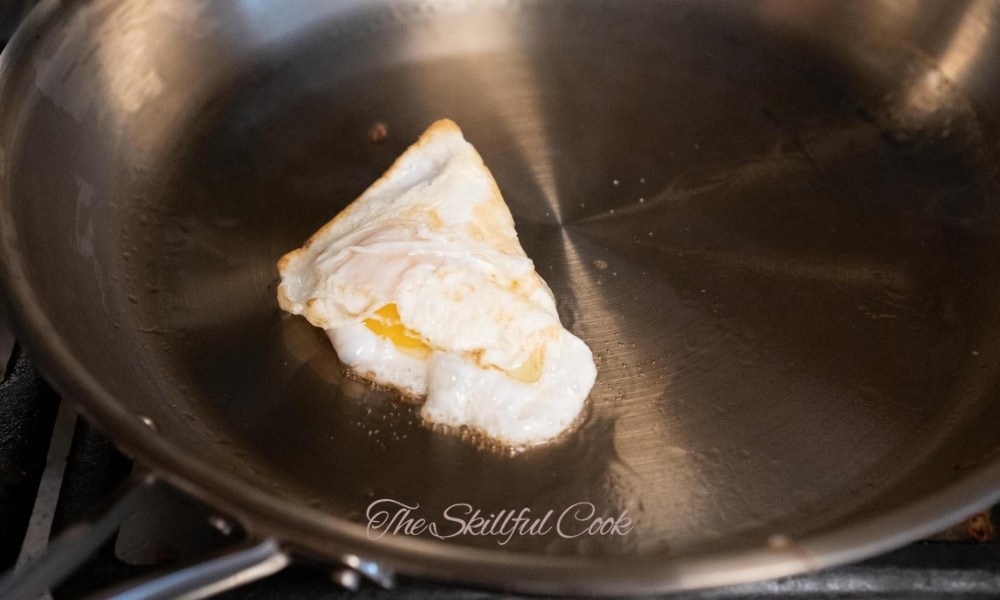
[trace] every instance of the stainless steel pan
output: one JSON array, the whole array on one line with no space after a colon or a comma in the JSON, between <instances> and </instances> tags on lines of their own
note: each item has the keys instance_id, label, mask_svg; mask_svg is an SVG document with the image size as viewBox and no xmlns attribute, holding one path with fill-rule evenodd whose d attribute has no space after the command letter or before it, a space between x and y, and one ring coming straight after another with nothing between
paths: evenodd
<instances>
[{"instance_id":1,"label":"stainless steel pan","mask_svg":"<svg viewBox=\"0 0 1000 600\"><path fill-rule=\"evenodd\" d=\"M299 552L331 559L350 552L411 574L531 591L625 593L719 585L794 573L862 558L927 534L1000 499L1000 145L1000 3L985 1L648 1L328 2L44 1L0 58L0 226L8 297L28 345L64 394L154 472ZM422 427L413 408L344 379L323 333L277 309L275 261L362 192L429 123L440 116L454 118L485 157L514 213L522 243L557 296L563 321L595 349L600 373L583 427L562 443L508 457ZM600 515L628 514L635 526L627 536L515 536L504 546L494 537L369 536L365 524L369 503L383 497L418 506L429 519L458 502L489 512L527 508L535 515L589 501ZM376 122L386 125L386 140L369 134Z\"/></svg>"}]
</instances>

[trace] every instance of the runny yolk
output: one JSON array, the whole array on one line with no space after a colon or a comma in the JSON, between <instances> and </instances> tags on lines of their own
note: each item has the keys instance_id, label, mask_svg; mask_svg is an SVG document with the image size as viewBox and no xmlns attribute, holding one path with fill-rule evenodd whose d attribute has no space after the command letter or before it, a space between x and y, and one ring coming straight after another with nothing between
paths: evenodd
<instances>
[{"instance_id":1,"label":"runny yolk","mask_svg":"<svg viewBox=\"0 0 1000 600\"><path fill-rule=\"evenodd\" d=\"M393 302L383 306L374 312L374 318L364 319L364 325L376 334L388 339L401 351L416 358L425 359L430 355L432 348L425 343L417 332L409 329L403 325L397 307ZM527 383L536 383L540 378L542 373L543 353L540 347L523 364L506 372L512 378Z\"/></svg>"},{"instance_id":2,"label":"runny yolk","mask_svg":"<svg viewBox=\"0 0 1000 600\"><path fill-rule=\"evenodd\" d=\"M390 340L393 344L403 352L412 356L423 359L427 358L431 352L431 347L424 343L419 334L405 327L401 322L397 307L393 302L383 306L375 312L375 318L369 318L364 321L365 326L375 333Z\"/></svg>"}]
</instances>

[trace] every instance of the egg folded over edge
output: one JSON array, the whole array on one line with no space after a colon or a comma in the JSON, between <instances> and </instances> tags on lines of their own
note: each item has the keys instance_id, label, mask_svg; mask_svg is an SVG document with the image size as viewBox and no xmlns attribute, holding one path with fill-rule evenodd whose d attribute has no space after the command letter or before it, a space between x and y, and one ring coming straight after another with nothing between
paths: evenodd
<instances>
[{"instance_id":1,"label":"egg folded over edge","mask_svg":"<svg viewBox=\"0 0 1000 600\"><path fill-rule=\"evenodd\" d=\"M482 158L451 120L436 121L373 185L297 249L280 258L278 300L283 310L300 315L327 332L341 361L362 377L424 401L420 414L424 420L456 428L465 427L507 445L519 447L550 441L575 423L597 376L592 354L585 343L561 326L552 293L520 246L510 212Z\"/></svg>"}]
</instances>

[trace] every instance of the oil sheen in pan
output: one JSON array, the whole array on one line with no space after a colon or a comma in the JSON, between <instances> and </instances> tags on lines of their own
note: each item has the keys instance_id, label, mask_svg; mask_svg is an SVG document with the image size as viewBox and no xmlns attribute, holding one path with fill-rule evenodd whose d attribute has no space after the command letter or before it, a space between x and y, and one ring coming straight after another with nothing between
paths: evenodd
<instances>
[{"instance_id":1,"label":"oil sheen in pan","mask_svg":"<svg viewBox=\"0 0 1000 600\"><path fill-rule=\"evenodd\" d=\"M340 69L337 40L319 37L237 79L191 126L148 195L130 205L130 275L140 299L134 321L167 334L144 333L152 350L145 355L194 398L210 399L192 410L250 458L231 467L290 500L315 501L330 515L362 515L373 498L417 499L433 514L459 500L494 509L522 505L553 509L588 499L610 514L626 509L636 518L635 535L626 541L593 539L584 551L596 555L721 552L760 547L776 531L796 541L848 519L907 504L916 491L947 486L956 465L986 456L996 432L984 415L997 377L996 345L981 324L997 322L996 184L988 158L996 156L968 102L944 85L940 112L921 117L904 92L920 82L923 64L901 49L886 59L884 79L841 57L805 51L790 38L716 18L688 21L662 14L609 28L606 16L583 11L570 23L542 8L528 29L497 14L468 13L350 40L366 56L442 33L508 25L535 44L508 51ZM431 431L375 390L347 397L328 343L281 316L274 304L274 260L330 217L380 174L429 121L445 114L461 122L503 188L525 249L554 290L562 320L594 348L600 372L589 417L564 442L512 457L497 456ZM560 555L581 553L582 541L512 540L512 550ZM393 134L374 143L367 132L381 120ZM493 548L494 540L471 539L450 543ZM162 290L144 296L138 281ZM373 417L376 427L352 426Z\"/></svg>"}]
</instances>

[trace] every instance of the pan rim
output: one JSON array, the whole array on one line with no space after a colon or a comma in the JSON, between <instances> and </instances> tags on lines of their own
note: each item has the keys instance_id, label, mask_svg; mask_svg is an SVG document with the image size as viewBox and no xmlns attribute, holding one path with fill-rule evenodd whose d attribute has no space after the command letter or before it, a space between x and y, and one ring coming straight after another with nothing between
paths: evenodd
<instances>
[{"instance_id":1,"label":"pan rim","mask_svg":"<svg viewBox=\"0 0 1000 600\"><path fill-rule=\"evenodd\" d=\"M401 537L387 537L376 542L366 538L363 526L284 500L204 462L195 455L155 434L130 412L79 362L41 307L21 255L12 214L13 199L5 185L0 190L0 245L4 252L0 274L18 338L62 396L76 405L91 421L114 438L116 444L162 478L196 498L235 516L257 535L272 536L296 550L333 559L349 552L383 563L405 574L522 592L550 594L573 593L621 595L675 591L738 584L805 572L860 560L894 548L950 526L967 515L1000 502L1000 457L977 466L948 486L880 514L848 520L846 524L795 540L793 546L779 551L764 546L746 551L706 553L680 557L660 556L643 560L597 561L583 557L543 557ZM12 39L0 62L0 107L9 93L4 81L11 76L15 56L23 52L31 40L60 19L61 11L70 10L57 0L42 0Z\"/></svg>"},{"instance_id":2,"label":"pan rim","mask_svg":"<svg viewBox=\"0 0 1000 600\"><path fill-rule=\"evenodd\" d=\"M805 573L872 557L945 529L969 515L1000 502L1000 489L993 483L1000 478L1000 460L977 467L951 485L885 513L797 539L783 551L764 546L746 551L697 554L685 557L661 556L644 560L625 557L622 561L581 557L545 557L462 546L402 536L388 536L376 542L366 538L364 527L279 498L205 463L156 434L122 406L75 359L36 304L24 304L35 295L15 282L8 258L1 273L8 290L6 300L17 321L14 327L35 362L60 394L113 439L114 443L164 480L193 497L237 517L253 535L274 538L303 554L335 559L351 553L385 564L404 574L520 592L548 594L593 594L622 596L727 586ZM0 240L9 248L8 225L0 225Z\"/></svg>"}]
</instances>

